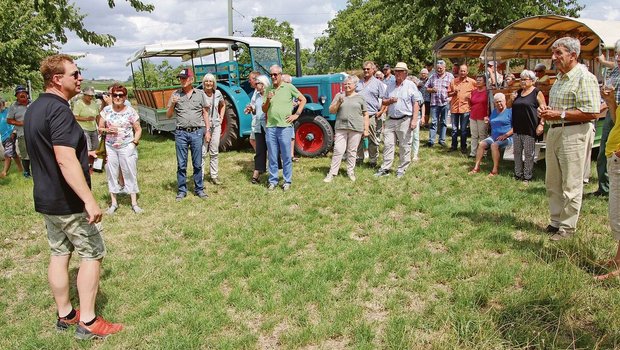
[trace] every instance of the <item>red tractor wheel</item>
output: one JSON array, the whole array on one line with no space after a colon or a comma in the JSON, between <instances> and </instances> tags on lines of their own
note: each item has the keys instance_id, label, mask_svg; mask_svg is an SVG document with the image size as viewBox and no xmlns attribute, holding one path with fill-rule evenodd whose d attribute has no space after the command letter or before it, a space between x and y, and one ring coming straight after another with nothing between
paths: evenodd
<instances>
[{"instance_id":1,"label":"red tractor wheel","mask_svg":"<svg viewBox=\"0 0 620 350\"><path fill-rule=\"evenodd\" d=\"M308 157L316 157L324 155L332 148L334 140L334 132L329 122L321 116L302 116L295 122L295 149L298 154Z\"/></svg>"}]
</instances>

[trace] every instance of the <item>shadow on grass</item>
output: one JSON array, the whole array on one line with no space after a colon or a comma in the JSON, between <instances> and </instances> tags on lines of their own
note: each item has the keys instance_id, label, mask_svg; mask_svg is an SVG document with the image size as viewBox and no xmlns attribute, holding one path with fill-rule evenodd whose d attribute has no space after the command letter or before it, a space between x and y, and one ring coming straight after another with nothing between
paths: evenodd
<instances>
[{"instance_id":1,"label":"shadow on grass","mask_svg":"<svg viewBox=\"0 0 620 350\"><path fill-rule=\"evenodd\" d=\"M590 349L599 348L615 348L620 340L618 335L610 336L607 329L603 329L589 318L581 319L575 316L589 312L578 305L578 301L569 292L542 296L534 295L527 299L511 304L500 310L496 317L499 331L504 339L515 348L537 349L570 348Z\"/></svg>"},{"instance_id":2,"label":"shadow on grass","mask_svg":"<svg viewBox=\"0 0 620 350\"><path fill-rule=\"evenodd\" d=\"M607 270L596 261L596 252L590 244L577 233L577 236L557 242L550 241L548 233L544 232L546 226L540 226L531 221L523 220L518 218L513 215L490 212L459 211L453 215L457 217L462 217L474 223L486 222L489 223L497 223L497 227L504 225L508 225L514 229L537 235L543 239L531 239L525 238L519 239L507 232L489 236L496 243L509 243L515 248L532 252L543 261L547 263L551 263L563 259L567 259L572 264L589 274L596 275L604 273ZM549 244L544 244L546 240Z\"/></svg>"}]
</instances>

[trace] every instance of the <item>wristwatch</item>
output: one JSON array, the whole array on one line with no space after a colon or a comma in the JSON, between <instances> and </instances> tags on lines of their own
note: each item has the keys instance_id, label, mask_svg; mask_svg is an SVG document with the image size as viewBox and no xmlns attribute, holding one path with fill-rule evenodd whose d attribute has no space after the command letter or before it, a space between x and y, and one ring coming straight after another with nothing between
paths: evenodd
<instances>
[{"instance_id":1,"label":"wristwatch","mask_svg":"<svg viewBox=\"0 0 620 350\"><path fill-rule=\"evenodd\" d=\"M566 117L566 112L567 111L563 110L560 116L561 121L564 122L564 121Z\"/></svg>"},{"instance_id":2,"label":"wristwatch","mask_svg":"<svg viewBox=\"0 0 620 350\"><path fill-rule=\"evenodd\" d=\"M137 146L139 145L139 141L134 140L131 142L135 144L135 146Z\"/></svg>"}]
</instances>

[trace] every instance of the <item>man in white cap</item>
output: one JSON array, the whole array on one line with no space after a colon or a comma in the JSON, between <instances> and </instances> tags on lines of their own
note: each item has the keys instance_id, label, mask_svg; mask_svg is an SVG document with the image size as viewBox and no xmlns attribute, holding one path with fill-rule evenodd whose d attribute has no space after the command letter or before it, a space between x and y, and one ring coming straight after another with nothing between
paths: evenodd
<instances>
[{"instance_id":1,"label":"man in white cap","mask_svg":"<svg viewBox=\"0 0 620 350\"><path fill-rule=\"evenodd\" d=\"M98 138L96 118L99 114L101 108L99 100L94 99L95 91L93 87L86 87L82 93L82 98L77 101L76 102L73 107L73 112L78 123L84 131L87 141L88 150L93 151L97 149L99 142Z\"/></svg>"},{"instance_id":2,"label":"man in white cap","mask_svg":"<svg viewBox=\"0 0 620 350\"><path fill-rule=\"evenodd\" d=\"M502 85L503 81L503 75L499 73L500 72L496 70L496 62L494 61L489 61L487 64L487 70L488 80L493 87L499 87Z\"/></svg>"},{"instance_id":3,"label":"man in white cap","mask_svg":"<svg viewBox=\"0 0 620 350\"><path fill-rule=\"evenodd\" d=\"M421 97L415 84L411 81L407 79L408 68L405 62L398 62L394 68L395 76L395 83L389 85L383 99L382 104L388 106L387 117L384 126L384 157L382 166L375 175L377 177L389 176L394 158L396 140L399 144L399 158L400 162L396 174L397 178L401 178L404 174L411 162L412 130L416 128L418 123L419 107L418 102L421 102Z\"/></svg>"}]
</instances>

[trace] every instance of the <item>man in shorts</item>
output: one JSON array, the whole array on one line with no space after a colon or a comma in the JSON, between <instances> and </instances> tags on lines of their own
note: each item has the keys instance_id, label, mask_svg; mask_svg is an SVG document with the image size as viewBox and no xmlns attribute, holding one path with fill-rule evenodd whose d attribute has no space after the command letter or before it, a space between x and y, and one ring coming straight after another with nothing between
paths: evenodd
<instances>
[{"instance_id":1,"label":"man in shorts","mask_svg":"<svg viewBox=\"0 0 620 350\"><path fill-rule=\"evenodd\" d=\"M24 119L24 135L31 159L34 186L33 191L35 210L43 215L46 226L51 255L48 271L48 279L57 308L58 315L56 329L65 330L72 325L77 325L75 336L81 339L104 338L123 329L123 325L110 323L95 314L95 302L98 290L101 262L106 253L105 244L98 225L102 218L102 212L90 189L90 182L87 141L82 129L75 119L68 102L71 98L79 93L82 77L71 57L67 55L54 55L43 59L40 70L43 77L45 91L29 106ZM68 267L71 255L75 249L81 258L77 281L80 310L74 309L70 300Z\"/></svg>"}]
</instances>

